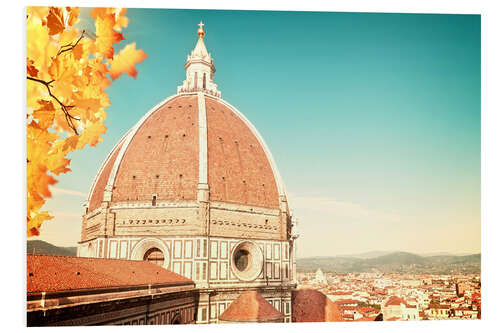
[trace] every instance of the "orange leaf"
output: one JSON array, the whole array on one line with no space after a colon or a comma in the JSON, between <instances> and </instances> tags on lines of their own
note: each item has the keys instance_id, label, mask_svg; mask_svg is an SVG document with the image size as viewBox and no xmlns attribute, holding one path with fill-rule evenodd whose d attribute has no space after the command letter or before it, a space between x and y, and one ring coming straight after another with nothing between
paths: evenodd
<instances>
[{"instance_id":1,"label":"orange leaf","mask_svg":"<svg viewBox=\"0 0 500 333\"><path fill-rule=\"evenodd\" d=\"M110 14L105 15L97 17L95 22L96 32L96 43L97 51L99 52L106 58L112 59L114 53L113 44L124 40L123 35L113 30L115 23L114 16Z\"/></svg>"},{"instance_id":2,"label":"orange leaf","mask_svg":"<svg viewBox=\"0 0 500 333\"><path fill-rule=\"evenodd\" d=\"M77 149L82 149L87 143L91 146L96 146L98 142L102 141L100 135L105 133L107 128L102 122L96 122L98 123L93 123L84 130L80 135L77 146Z\"/></svg>"},{"instance_id":3,"label":"orange leaf","mask_svg":"<svg viewBox=\"0 0 500 333\"><path fill-rule=\"evenodd\" d=\"M83 52L83 45L81 44L77 44L72 50L74 56L76 60L80 60L82 56Z\"/></svg>"},{"instance_id":4,"label":"orange leaf","mask_svg":"<svg viewBox=\"0 0 500 333\"><path fill-rule=\"evenodd\" d=\"M51 127L53 123L55 115L55 109L53 103L50 101L43 100L39 100L38 103L39 103L41 107L33 112L33 117L37 119L38 119L38 124L41 129L46 129Z\"/></svg>"},{"instance_id":5,"label":"orange leaf","mask_svg":"<svg viewBox=\"0 0 500 333\"><path fill-rule=\"evenodd\" d=\"M27 235L28 237L35 236L39 235L39 230L43 221L49 220L53 218L47 211L43 211L38 213L32 218L31 219L28 215L27 222Z\"/></svg>"},{"instance_id":6,"label":"orange leaf","mask_svg":"<svg viewBox=\"0 0 500 333\"><path fill-rule=\"evenodd\" d=\"M34 65L33 66L34 62L33 60L28 60L27 69L27 74L32 77L37 77L38 73L38 71Z\"/></svg>"},{"instance_id":7,"label":"orange leaf","mask_svg":"<svg viewBox=\"0 0 500 333\"><path fill-rule=\"evenodd\" d=\"M61 8L54 7L50 7L48 16L47 17L47 25L49 29L49 35L53 35L61 33L65 28L64 20L63 16L63 12Z\"/></svg>"},{"instance_id":8,"label":"orange leaf","mask_svg":"<svg viewBox=\"0 0 500 333\"><path fill-rule=\"evenodd\" d=\"M64 140L63 150L66 151L74 151L76 148L79 138L80 137L76 135L72 135L74 136L69 137Z\"/></svg>"},{"instance_id":9,"label":"orange leaf","mask_svg":"<svg viewBox=\"0 0 500 333\"><path fill-rule=\"evenodd\" d=\"M128 18L125 16L127 9L125 8L121 8L123 9L116 9L115 22L114 30L121 31L122 27L127 27L127 26L129 22Z\"/></svg>"},{"instance_id":10,"label":"orange leaf","mask_svg":"<svg viewBox=\"0 0 500 333\"><path fill-rule=\"evenodd\" d=\"M135 67L136 63L141 62L148 56L142 49L136 50L135 43L131 43L126 46L119 53L111 62L111 66L109 71L111 76L113 80L119 77L122 73L126 73L130 76L136 78L137 74L137 71Z\"/></svg>"},{"instance_id":11,"label":"orange leaf","mask_svg":"<svg viewBox=\"0 0 500 333\"><path fill-rule=\"evenodd\" d=\"M32 16L37 18L40 19L45 19L48 14L49 10L49 8L44 6L28 6L27 8L27 12L28 16Z\"/></svg>"},{"instance_id":12,"label":"orange leaf","mask_svg":"<svg viewBox=\"0 0 500 333\"><path fill-rule=\"evenodd\" d=\"M50 171L56 175L58 175L61 173L65 173L69 171L71 171L71 169L67 168L71 161L70 159L67 159L63 157L65 153L63 151L59 154L54 155L56 156L50 156L50 157L47 162L47 166Z\"/></svg>"},{"instance_id":13,"label":"orange leaf","mask_svg":"<svg viewBox=\"0 0 500 333\"><path fill-rule=\"evenodd\" d=\"M74 24L78 22L79 10L79 8L75 7L67 7L66 9L69 14L68 23L69 26L73 26Z\"/></svg>"},{"instance_id":14,"label":"orange leaf","mask_svg":"<svg viewBox=\"0 0 500 333\"><path fill-rule=\"evenodd\" d=\"M101 7L94 7L90 13L90 15L95 19L99 18L97 17L104 18L108 13L109 15L109 8Z\"/></svg>"}]
</instances>

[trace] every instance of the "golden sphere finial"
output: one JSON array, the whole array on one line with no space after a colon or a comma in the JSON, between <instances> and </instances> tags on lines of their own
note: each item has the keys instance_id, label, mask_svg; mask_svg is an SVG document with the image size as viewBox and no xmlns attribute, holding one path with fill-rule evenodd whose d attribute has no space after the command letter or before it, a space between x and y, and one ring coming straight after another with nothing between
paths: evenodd
<instances>
[{"instance_id":1,"label":"golden sphere finial","mask_svg":"<svg viewBox=\"0 0 500 333\"><path fill-rule=\"evenodd\" d=\"M201 38L203 38L205 34L205 32L203 28L204 25L201 20L199 24L198 23L199 29L197 31L198 36Z\"/></svg>"}]
</instances>

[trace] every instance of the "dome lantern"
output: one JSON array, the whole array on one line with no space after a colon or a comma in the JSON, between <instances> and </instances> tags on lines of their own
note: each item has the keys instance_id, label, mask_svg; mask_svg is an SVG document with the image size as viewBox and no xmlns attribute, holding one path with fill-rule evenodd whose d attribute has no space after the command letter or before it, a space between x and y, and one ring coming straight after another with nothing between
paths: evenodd
<instances>
[{"instance_id":1,"label":"dome lantern","mask_svg":"<svg viewBox=\"0 0 500 333\"><path fill-rule=\"evenodd\" d=\"M184 68L186 69L186 78L181 86L178 85L177 92L180 93L203 92L220 98L221 94L213 80L214 79L215 67L213 63L213 60L210 54L207 50L203 39L205 35L204 24L200 21L197 33L199 38L195 47L187 58Z\"/></svg>"}]
</instances>

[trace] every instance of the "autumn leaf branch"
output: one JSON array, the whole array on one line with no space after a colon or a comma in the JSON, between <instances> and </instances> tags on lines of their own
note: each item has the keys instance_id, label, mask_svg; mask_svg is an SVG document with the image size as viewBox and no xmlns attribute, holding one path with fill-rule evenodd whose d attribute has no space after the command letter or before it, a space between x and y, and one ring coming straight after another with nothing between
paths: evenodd
<instances>
[{"instance_id":1,"label":"autumn leaf branch","mask_svg":"<svg viewBox=\"0 0 500 333\"><path fill-rule=\"evenodd\" d=\"M73 108L75 106L70 105L66 105L61 102L57 97L53 95L50 88L50 84L54 82L54 80L48 81L48 82L43 80L27 76L27 79L30 80L43 84L46 87L49 94L55 101L57 101L61 108L65 116L65 118L68 124L77 136L78 132L74 124L73 125L73 120L75 120L79 121L80 119L70 114L68 110L69 109Z\"/></svg>"},{"instance_id":2,"label":"autumn leaf branch","mask_svg":"<svg viewBox=\"0 0 500 333\"><path fill-rule=\"evenodd\" d=\"M70 43L62 46L57 54L57 56L65 52L73 50L78 44L84 36L85 34L85 30L83 30L80 36L76 42L74 44Z\"/></svg>"}]
</instances>

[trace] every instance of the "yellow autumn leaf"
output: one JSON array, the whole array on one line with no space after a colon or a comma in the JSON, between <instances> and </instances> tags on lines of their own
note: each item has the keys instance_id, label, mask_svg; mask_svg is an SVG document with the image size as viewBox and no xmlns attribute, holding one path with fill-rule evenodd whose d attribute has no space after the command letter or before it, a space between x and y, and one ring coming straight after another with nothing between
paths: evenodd
<instances>
[{"instance_id":1,"label":"yellow autumn leaf","mask_svg":"<svg viewBox=\"0 0 500 333\"><path fill-rule=\"evenodd\" d=\"M52 217L47 211L43 211L38 213L32 218L28 217L27 228L27 236L29 237L34 236L38 236L39 234L39 230L42 223L47 220L53 219L53 215Z\"/></svg>"},{"instance_id":2,"label":"yellow autumn leaf","mask_svg":"<svg viewBox=\"0 0 500 333\"><path fill-rule=\"evenodd\" d=\"M80 60L82 57L84 51L83 49L83 45L81 44L79 44L75 46L72 51L74 56L75 60Z\"/></svg>"},{"instance_id":3,"label":"yellow autumn leaf","mask_svg":"<svg viewBox=\"0 0 500 333\"><path fill-rule=\"evenodd\" d=\"M32 18L36 18L41 20L46 18L49 12L49 8L44 6L28 6L27 9L27 15Z\"/></svg>"},{"instance_id":4,"label":"yellow autumn leaf","mask_svg":"<svg viewBox=\"0 0 500 333\"><path fill-rule=\"evenodd\" d=\"M53 104L52 101L40 100L37 102L40 104L40 108L39 108L33 112L33 117L37 119L38 119L38 124L42 129L46 129L51 127L53 123L55 115L55 109Z\"/></svg>"},{"instance_id":5,"label":"yellow autumn leaf","mask_svg":"<svg viewBox=\"0 0 500 333\"><path fill-rule=\"evenodd\" d=\"M147 57L146 53L142 49L136 50L136 43L132 43L125 46L111 62L111 66L109 70L110 75L113 80L119 77L122 73L126 73L131 76L135 78L137 77L136 63L141 62Z\"/></svg>"},{"instance_id":6,"label":"yellow autumn leaf","mask_svg":"<svg viewBox=\"0 0 500 333\"><path fill-rule=\"evenodd\" d=\"M92 124L85 129L80 135L77 146L77 149L82 149L87 143L91 146L97 145L97 143L102 141L101 135L105 133L107 128L102 122L98 122Z\"/></svg>"},{"instance_id":7,"label":"yellow autumn leaf","mask_svg":"<svg viewBox=\"0 0 500 333\"><path fill-rule=\"evenodd\" d=\"M96 47L98 52L105 58L113 59L114 51L113 44L118 43L125 39L121 33L116 32L113 28L115 24L114 16L110 14L106 14L108 15L98 16L96 19L95 25L96 29Z\"/></svg>"},{"instance_id":8,"label":"yellow autumn leaf","mask_svg":"<svg viewBox=\"0 0 500 333\"><path fill-rule=\"evenodd\" d=\"M106 108L111 104L106 89L112 82L107 74L111 71L116 78L117 73L125 72L133 76L137 75L135 64L145 58L145 52L135 49L135 44L125 47L112 66L114 54L113 45L123 40L123 36L119 31L128 25L128 18L125 17L126 9L114 8L97 8L90 13L95 22L97 38L93 39L75 26L79 19L79 9L70 7L63 8L51 7L27 7L26 27L27 37L26 59L27 79L27 109L27 216L28 236L38 235L42 222L51 218L49 212L39 211L51 196L50 186L57 183L56 175L70 171L68 153L84 148L87 144L93 146L102 141L102 136L107 130L103 122L107 117Z\"/></svg>"},{"instance_id":9,"label":"yellow autumn leaf","mask_svg":"<svg viewBox=\"0 0 500 333\"><path fill-rule=\"evenodd\" d=\"M75 24L79 21L79 12L80 14L79 8L75 7L66 7L67 12L69 13L67 23L69 26L73 26Z\"/></svg>"}]
</instances>

